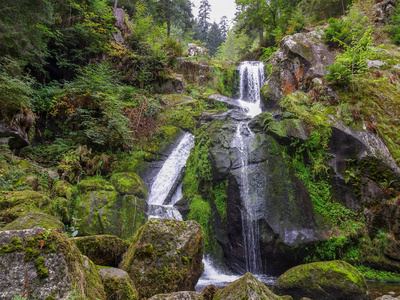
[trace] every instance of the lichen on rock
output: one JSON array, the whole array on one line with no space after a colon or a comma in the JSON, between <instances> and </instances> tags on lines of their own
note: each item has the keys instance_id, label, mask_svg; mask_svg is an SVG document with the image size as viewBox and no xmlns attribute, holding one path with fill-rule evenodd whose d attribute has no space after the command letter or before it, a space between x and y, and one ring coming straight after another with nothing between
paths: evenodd
<instances>
[{"instance_id":1,"label":"lichen on rock","mask_svg":"<svg viewBox=\"0 0 400 300\"><path fill-rule=\"evenodd\" d=\"M38 227L49 229L54 229L58 232L64 232L64 225L61 221L56 218L41 212L32 212L18 218L4 227L0 229L0 231L11 230L16 230L29 229L33 228Z\"/></svg>"},{"instance_id":2,"label":"lichen on rock","mask_svg":"<svg viewBox=\"0 0 400 300\"><path fill-rule=\"evenodd\" d=\"M127 272L117 268L101 268L99 272L103 282L105 292L107 296L107 300L135 300L139 299L138 294L136 290L133 282L129 276Z\"/></svg>"},{"instance_id":3,"label":"lichen on rock","mask_svg":"<svg viewBox=\"0 0 400 300\"><path fill-rule=\"evenodd\" d=\"M118 192L124 194L131 194L136 196L140 198L147 198L147 188L144 183L142 179L135 173L129 172L124 172L120 173L117 173L112 176L110 180L113 185Z\"/></svg>"}]
</instances>

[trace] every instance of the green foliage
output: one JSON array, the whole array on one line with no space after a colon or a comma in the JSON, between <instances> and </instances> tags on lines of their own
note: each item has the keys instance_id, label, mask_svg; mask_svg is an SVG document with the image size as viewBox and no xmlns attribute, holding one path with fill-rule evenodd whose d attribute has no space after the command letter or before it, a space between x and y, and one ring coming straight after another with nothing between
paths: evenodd
<instances>
[{"instance_id":1,"label":"green foliage","mask_svg":"<svg viewBox=\"0 0 400 300\"><path fill-rule=\"evenodd\" d=\"M211 209L210 204L206 201L200 196L199 195L195 195L192 200L190 204L190 211L186 218L189 220L194 220L198 222L202 227L205 233L209 233L210 228Z\"/></svg>"},{"instance_id":2,"label":"green foliage","mask_svg":"<svg viewBox=\"0 0 400 300\"><path fill-rule=\"evenodd\" d=\"M348 5L350 5L354 0L302 0L299 5L304 14L308 17L313 21L318 21L327 19L345 14Z\"/></svg>"},{"instance_id":3,"label":"green foliage","mask_svg":"<svg viewBox=\"0 0 400 300\"><path fill-rule=\"evenodd\" d=\"M304 262L308 263L312 262L323 261L337 260L341 257L344 251L344 247L348 245L349 239L344 235L338 235L340 236L333 235L327 240L323 242L319 242L315 247L308 247L307 249L308 255L304 258Z\"/></svg>"},{"instance_id":4,"label":"green foliage","mask_svg":"<svg viewBox=\"0 0 400 300\"><path fill-rule=\"evenodd\" d=\"M212 190L213 195L214 199L214 203L220 215L222 220L226 220L227 212L227 202L226 204L227 196L227 192L228 180L225 181L217 183L215 187Z\"/></svg>"},{"instance_id":5,"label":"green foliage","mask_svg":"<svg viewBox=\"0 0 400 300\"><path fill-rule=\"evenodd\" d=\"M397 45L400 45L400 3L398 3L396 7L396 11L392 16L390 23L387 27L388 27L388 30L391 36L391 42Z\"/></svg>"},{"instance_id":6,"label":"green foliage","mask_svg":"<svg viewBox=\"0 0 400 300\"><path fill-rule=\"evenodd\" d=\"M0 63L0 117L10 122L16 114L27 109L31 108L31 98L33 91L31 87L32 81L29 76L23 76L19 75L19 65L13 60L6 58L1 58Z\"/></svg>"},{"instance_id":7,"label":"green foliage","mask_svg":"<svg viewBox=\"0 0 400 300\"><path fill-rule=\"evenodd\" d=\"M359 265L361 266L356 266L356 267L364 276L365 277L370 280L389 281L400 282L400 274L398 273L386 271L376 270L365 266Z\"/></svg>"}]
</instances>

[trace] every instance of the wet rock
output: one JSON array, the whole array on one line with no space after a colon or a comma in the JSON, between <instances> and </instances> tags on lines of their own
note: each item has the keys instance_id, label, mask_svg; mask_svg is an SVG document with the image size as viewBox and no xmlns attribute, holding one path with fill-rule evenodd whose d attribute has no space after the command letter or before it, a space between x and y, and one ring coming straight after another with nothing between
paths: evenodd
<instances>
[{"instance_id":1,"label":"wet rock","mask_svg":"<svg viewBox=\"0 0 400 300\"><path fill-rule=\"evenodd\" d=\"M11 230L16 230L29 229L37 227L56 230L58 232L64 232L64 225L61 221L54 217L40 212L32 212L18 218L4 227L0 229L0 231Z\"/></svg>"},{"instance_id":2,"label":"wet rock","mask_svg":"<svg viewBox=\"0 0 400 300\"><path fill-rule=\"evenodd\" d=\"M94 235L96 236L79 237L71 239L76 245L83 255L87 256L91 261L97 265L117 267L120 263L122 261L122 257L129 247L130 243L126 241L114 236L108 235Z\"/></svg>"},{"instance_id":3,"label":"wet rock","mask_svg":"<svg viewBox=\"0 0 400 300\"><path fill-rule=\"evenodd\" d=\"M296 300L306 297L313 299L364 299L371 299L367 289L366 281L356 268L345 262L341 261L330 261L328 262L320 262L302 265L290 269L280 276L276 283L276 288L278 293L291 295Z\"/></svg>"},{"instance_id":4,"label":"wet rock","mask_svg":"<svg viewBox=\"0 0 400 300\"><path fill-rule=\"evenodd\" d=\"M160 294L152 296L149 300L204 300L203 295L197 292L184 291L182 292L178 292L167 294Z\"/></svg>"},{"instance_id":5,"label":"wet rock","mask_svg":"<svg viewBox=\"0 0 400 300\"><path fill-rule=\"evenodd\" d=\"M93 191L83 195L80 203L78 209L77 219L79 219L79 235L85 235L108 234L117 236L126 239L131 239L137 231L144 223L146 219L145 213L146 205L145 200L131 195L121 195L114 191Z\"/></svg>"},{"instance_id":6,"label":"wet rock","mask_svg":"<svg viewBox=\"0 0 400 300\"><path fill-rule=\"evenodd\" d=\"M213 285L208 285L210 286L205 287L201 294L203 295L204 300L213 300L214 295L219 291L219 290L220 289Z\"/></svg>"},{"instance_id":7,"label":"wet rock","mask_svg":"<svg viewBox=\"0 0 400 300\"><path fill-rule=\"evenodd\" d=\"M308 33L300 33L284 37L281 42L278 50L272 59L273 71L262 89L262 94L267 101L265 106L275 108L282 97L299 89L307 91L311 83L314 78L321 78L329 72L327 66L333 64L334 60L334 56L329 51L326 45L322 42L321 37L314 32Z\"/></svg>"},{"instance_id":8,"label":"wet rock","mask_svg":"<svg viewBox=\"0 0 400 300\"><path fill-rule=\"evenodd\" d=\"M100 277L101 276L107 298L107 300L135 300L139 299L138 294L136 290L133 282L129 276L126 272L120 269L116 268L103 268L99 270Z\"/></svg>"},{"instance_id":9,"label":"wet rock","mask_svg":"<svg viewBox=\"0 0 400 300\"><path fill-rule=\"evenodd\" d=\"M270 300L281 300L282 298L276 295L271 291L262 283L250 273L246 273L243 277L235 281L216 293L213 299L216 300L246 299L253 300L259 300L263 299Z\"/></svg>"},{"instance_id":10,"label":"wet rock","mask_svg":"<svg viewBox=\"0 0 400 300\"><path fill-rule=\"evenodd\" d=\"M204 249L204 237L201 226L193 221L182 222L170 219L150 219L139 231L127 252L120 267L122 269L128 272L138 290L140 297L150 297L156 294L163 293L168 293L186 290L193 290L203 270L202 258Z\"/></svg>"},{"instance_id":11,"label":"wet rock","mask_svg":"<svg viewBox=\"0 0 400 300\"><path fill-rule=\"evenodd\" d=\"M209 99L221 102L227 104L228 107L231 108L236 108L240 109L242 108L241 106L236 99L233 99L222 95L216 94L214 94L208 97L208 99Z\"/></svg>"},{"instance_id":12,"label":"wet rock","mask_svg":"<svg viewBox=\"0 0 400 300\"><path fill-rule=\"evenodd\" d=\"M65 299L73 296L84 299L106 299L102 282L97 270L92 262L81 254L74 244L64 234L48 232L41 228L4 231L0 231L0 299L12 300L15 295L21 295L28 292L40 300L52 295L55 299Z\"/></svg>"},{"instance_id":13,"label":"wet rock","mask_svg":"<svg viewBox=\"0 0 400 300\"><path fill-rule=\"evenodd\" d=\"M110 179L110 181L118 192L124 194L130 194L144 199L147 198L147 188L144 183L142 179L135 173L129 172L125 172L121 173L115 173Z\"/></svg>"}]
</instances>

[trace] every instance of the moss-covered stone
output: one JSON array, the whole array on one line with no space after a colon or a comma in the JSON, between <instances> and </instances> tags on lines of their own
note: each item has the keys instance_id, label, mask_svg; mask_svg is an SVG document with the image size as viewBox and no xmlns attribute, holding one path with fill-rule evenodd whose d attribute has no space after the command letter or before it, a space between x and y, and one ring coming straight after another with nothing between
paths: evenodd
<instances>
[{"instance_id":1,"label":"moss-covered stone","mask_svg":"<svg viewBox=\"0 0 400 300\"><path fill-rule=\"evenodd\" d=\"M125 172L121 173L117 173L112 176L110 180L113 185L117 191L123 194L131 194L141 198L147 198L147 188L145 184L141 178L135 173Z\"/></svg>"},{"instance_id":2,"label":"moss-covered stone","mask_svg":"<svg viewBox=\"0 0 400 300\"><path fill-rule=\"evenodd\" d=\"M121 269L127 271L133 280L141 298L145 297L148 298L155 294L175 292L182 290L193 290L195 285L203 270L202 261L202 257L204 249L204 236L200 225L193 221L181 222L176 220L164 219L150 219L139 231L127 252L121 265Z\"/></svg>"},{"instance_id":3,"label":"moss-covered stone","mask_svg":"<svg viewBox=\"0 0 400 300\"><path fill-rule=\"evenodd\" d=\"M32 212L18 218L4 227L0 229L0 231L9 230L15 230L28 229L38 227L49 229L54 229L59 232L64 232L64 224L56 218L41 212Z\"/></svg>"},{"instance_id":4,"label":"moss-covered stone","mask_svg":"<svg viewBox=\"0 0 400 300\"><path fill-rule=\"evenodd\" d=\"M109 235L96 235L92 236L73 238L72 240L76 245L82 254L86 255L92 261L97 265L106 266L112 266L117 267L122 260L122 256L126 251L129 247L129 243L117 237Z\"/></svg>"},{"instance_id":5,"label":"moss-covered stone","mask_svg":"<svg viewBox=\"0 0 400 300\"><path fill-rule=\"evenodd\" d=\"M107 191L115 191L114 187L111 183L104 179L98 178L94 178L92 179L87 179L83 180L78 183L78 186L82 194L90 191L96 191L100 190Z\"/></svg>"},{"instance_id":6,"label":"moss-covered stone","mask_svg":"<svg viewBox=\"0 0 400 300\"><path fill-rule=\"evenodd\" d=\"M54 211L52 207L50 198L43 194L30 190L25 190L23 191L15 191L4 194L0 194L0 210L7 210L9 214L13 214L17 216L23 216L31 212L43 212L51 214L54 214Z\"/></svg>"},{"instance_id":7,"label":"moss-covered stone","mask_svg":"<svg viewBox=\"0 0 400 300\"><path fill-rule=\"evenodd\" d=\"M250 273L246 273L243 277L235 281L216 293L213 299L216 300L244 299L255 300L281 300L281 298L268 289L268 288Z\"/></svg>"},{"instance_id":8,"label":"moss-covered stone","mask_svg":"<svg viewBox=\"0 0 400 300\"><path fill-rule=\"evenodd\" d=\"M134 284L132 280L126 272L120 269L114 268L103 268L99 270L99 272L102 279L106 295L107 295L107 300L134 300L138 299L138 293L135 288Z\"/></svg>"},{"instance_id":9,"label":"moss-covered stone","mask_svg":"<svg viewBox=\"0 0 400 300\"><path fill-rule=\"evenodd\" d=\"M97 270L92 262L81 254L75 245L68 237L63 234L40 228L32 229L0 231L0 246L1 250L0 259L0 299L11 300L16 295L21 295L26 289L26 284L28 284L30 293L39 299L65 299L74 294L77 299L96 299L105 300L106 298L100 276ZM27 277L26 270L31 270Z\"/></svg>"},{"instance_id":10,"label":"moss-covered stone","mask_svg":"<svg viewBox=\"0 0 400 300\"><path fill-rule=\"evenodd\" d=\"M131 239L140 227L144 224L146 219L145 212L146 201L131 195L121 195L117 192L113 191L94 191L84 194L78 208L77 218L80 219L79 224L79 235L111 234L126 239Z\"/></svg>"},{"instance_id":11,"label":"moss-covered stone","mask_svg":"<svg viewBox=\"0 0 400 300\"><path fill-rule=\"evenodd\" d=\"M190 300L204 300L204 298L202 294L197 292L184 291L182 292L178 292L167 294L160 294L152 296L149 300L183 300L181 299Z\"/></svg>"},{"instance_id":12,"label":"moss-covered stone","mask_svg":"<svg viewBox=\"0 0 400 300\"><path fill-rule=\"evenodd\" d=\"M71 184L66 181L62 180L59 180L55 182L53 186L53 192L56 196L61 197L66 197L68 189L69 189L73 186Z\"/></svg>"},{"instance_id":13,"label":"moss-covered stone","mask_svg":"<svg viewBox=\"0 0 400 300\"><path fill-rule=\"evenodd\" d=\"M329 261L327 262L319 262L297 266L290 269L279 277L276 283L277 291L282 294L289 294L296 300L305 297L316 299L370 299L365 279L358 270L349 264L343 261Z\"/></svg>"}]
</instances>

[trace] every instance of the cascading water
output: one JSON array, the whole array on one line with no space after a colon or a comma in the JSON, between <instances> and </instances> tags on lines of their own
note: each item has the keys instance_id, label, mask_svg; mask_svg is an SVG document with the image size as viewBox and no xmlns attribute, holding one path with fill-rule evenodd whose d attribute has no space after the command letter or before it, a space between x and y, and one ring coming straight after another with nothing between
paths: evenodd
<instances>
[{"instance_id":1,"label":"cascading water","mask_svg":"<svg viewBox=\"0 0 400 300\"><path fill-rule=\"evenodd\" d=\"M182 184L178 182L181 175L184 169L192 147L194 146L194 137L191 133L186 133L178 145L169 156L156 176L152 185L150 191L147 201L148 205L148 218L168 218L182 220L182 216L177 209L172 206L182 198ZM176 190L172 190L174 186Z\"/></svg>"},{"instance_id":2,"label":"cascading water","mask_svg":"<svg viewBox=\"0 0 400 300\"><path fill-rule=\"evenodd\" d=\"M257 215L257 206L260 201L255 188L251 186L250 177L249 162L250 146L254 144L255 135L250 129L247 122L243 121L238 124L235 136L232 142L232 146L238 149L240 157L240 171L239 175L240 181L240 192L242 203L242 209L241 213L244 248L246 261L245 270L255 274L261 273L262 267L259 243L259 237ZM240 83L239 87L240 97L239 102L243 108L243 110L248 116L252 118L262 112L261 105L260 89L265 80L264 73L264 65L259 62L243 62L239 67Z\"/></svg>"}]
</instances>

